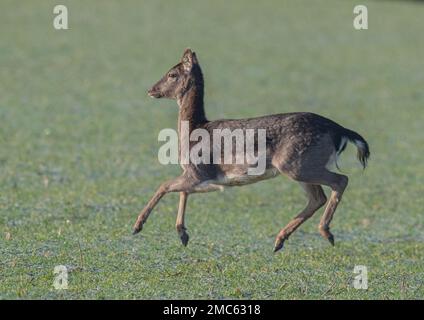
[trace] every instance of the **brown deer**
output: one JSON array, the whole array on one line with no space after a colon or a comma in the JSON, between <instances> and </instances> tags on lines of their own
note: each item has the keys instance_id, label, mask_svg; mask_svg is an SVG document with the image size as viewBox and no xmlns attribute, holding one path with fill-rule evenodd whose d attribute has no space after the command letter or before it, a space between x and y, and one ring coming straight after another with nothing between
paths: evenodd
<instances>
[{"instance_id":1,"label":"brown deer","mask_svg":"<svg viewBox=\"0 0 424 320\"><path fill-rule=\"evenodd\" d=\"M286 239L305 221L328 201L321 185L331 187L331 195L319 224L319 233L334 246L334 238L330 230L330 223L348 182L347 176L329 171L329 165L335 163L337 157L345 148L348 141L356 145L358 151L357 156L364 169L370 154L368 144L361 135L317 114L302 112L270 115L251 119L207 121L204 109L204 83L201 69L196 54L189 49L186 49L179 63L173 67L148 91L148 95L155 98L167 98L177 100L179 108L178 126L179 130L179 146L181 150L182 140L180 128L183 120L188 122L190 131L200 128L208 131L212 137L213 129L266 129L266 171L261 175L247 175L248 164L181 164L183 171L182 175L162 184L139 215L134 227L134 234L140 232L152 210L164 195L170 192L179 192L180 198L176 224L176 228L183 245L186 246L189 240L184 221L185 212L188 195L193 193L220 190L227 186L240 186L271 178L281 174L289 177L300 184L307 194L308 200L307 206L278 233L275 243L274 252L282 248Z\"/></svg>"}]
</instances>

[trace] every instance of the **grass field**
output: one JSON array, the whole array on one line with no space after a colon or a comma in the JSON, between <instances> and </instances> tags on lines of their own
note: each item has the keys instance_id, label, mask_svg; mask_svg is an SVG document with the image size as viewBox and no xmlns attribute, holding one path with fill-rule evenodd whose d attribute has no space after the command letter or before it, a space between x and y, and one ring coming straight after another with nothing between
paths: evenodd
<instances>
[{"instance_id":1,"label":"grass field","mask_svg":"<svg viewBox=\"0 0 424 320\"><path fill-rule=\"evenodd\" d=\"M369 9L369 30L357 31L352 26L354 1L269 1L260 4L256 1L62 1L69 9L69 30L56 31L52 26L54 1L1 1L0 8L0 298L70 299L139 298L356 299L424 299L424 222L423 218L424 170L423 154L424 60L424 4L412 1L361 1ZM155 209L140 235L132 236L131 229L136 217L161 182L180 173L179 166L161 166L157 160L158 134L162 128L176 128L177 109L175 101L149 99L145 92L166 70L177 62L186 46L196 51L205 73L207 114L210 119L250 117L280 112L309 111L321 114L359 132L369 141L372 153L369 168L363 172L355 157L355 149L350 145L340 160L339 166L350 178L350 183L332 224L337 246L333 247L319 235L317 226L322 210L309 220L290 239L281 253L272 254L274 239L279 230L304 207L306 201L299 185L283 177L241 188L228 189L225 193L197 194L189 198L186 218L191 243L183 248L174 228L178 195L167 195ZM54 269L55 265L66 265L69 271L69 290L54 290ZM355 264L368 267L368 290L357 290L352 285Z\"/></svg>"}]
</instances>

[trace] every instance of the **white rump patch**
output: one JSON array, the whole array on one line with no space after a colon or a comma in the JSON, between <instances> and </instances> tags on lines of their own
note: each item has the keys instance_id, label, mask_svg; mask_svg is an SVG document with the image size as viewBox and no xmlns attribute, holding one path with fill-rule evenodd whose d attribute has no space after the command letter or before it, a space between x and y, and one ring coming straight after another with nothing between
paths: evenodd
<instances>
[{"instance_id":1,"label":"white rump patch","mask_svg":"<svg viewBox=\"0 0 424 320\"><path fill-rule=\"evenodd\" d=\"M364 150L365 149L365 145L362 141L358 140L354 140L354 144L360 149Z\"/></svg>"},{"instance_id":2,"label":"white rump patch","mask_svg":"<svg viewBox=\"0 0 424 320\"><path fill-rule=\"evenodd\" d=\"M338 155L346 144L348 140L346 137L342 137L340 143L338 151L337 149L337 153Z\"/></svg>"},{"instance_id":3,"label":"white rump patch","mask_svg":"<svg viewBox=\"0 0 424 320\"><path fill-rule=\"evenodd\" d=\"M330 156L330 157L325 167L330 171L334 169L336 162L337 164L338 154L337 156L338 152L334 151Z\"/></svg>"}]
</instances>

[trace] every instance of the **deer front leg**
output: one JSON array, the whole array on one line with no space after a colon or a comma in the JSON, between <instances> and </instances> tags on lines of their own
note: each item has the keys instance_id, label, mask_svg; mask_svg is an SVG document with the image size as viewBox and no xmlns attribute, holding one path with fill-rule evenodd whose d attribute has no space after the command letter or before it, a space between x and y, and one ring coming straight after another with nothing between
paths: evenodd
<instances>
[{"instance_id":1,"label":"deer front leg","mask_svg":"<svg viewBox=\"0 0 424 320\"><path fill-rule=\"evenodd\" d=\"M176 229L183 245L187 246L189 239L189 237L187 233L186 234L186 229L184 221L186 206L188 196L188 192L180 192L180 196L179 205L176 223Z\"/></svg>"},{"instance_id":2,"label":"deer front leg","mask_svg":"<svg viewBox=\"0 0 424 320\"><path fill-rule=\"evenodd\" d=\"M156 205L166 193L173 192L185 191L189 191L192 184L188 180L181 176L175 179L166 182L161 185L157 190L153 196L145 207L140 213L133 228L133 234L139 233L142 229L144 223L145 223L151 212Z\"/></svg>"}]
</instances>

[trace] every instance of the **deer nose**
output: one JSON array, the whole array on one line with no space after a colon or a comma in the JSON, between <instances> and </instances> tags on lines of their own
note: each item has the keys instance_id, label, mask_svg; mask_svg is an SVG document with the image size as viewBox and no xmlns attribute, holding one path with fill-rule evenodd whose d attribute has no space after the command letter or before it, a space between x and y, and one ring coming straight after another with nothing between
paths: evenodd
<instances>
[{"instance_id":1,"label":"deer nose","mask_svg":"<svg viewBox=\"0 0 424 320\"><path fill-rule=\"evenodd\" d=\"M160 91L156 89L158 88L152 87L153 88L149 89L147 93L148 95L149 96L153 98L160 98L161 96Z\"/></svg>"},{"instance_id":2,"label":"deer nose","mask_svg":"<svg viewBox=\"0 0 424 320\"><path fill-rule=\"evenodd\" d=\"M149 89L147 92L148 96L153 97L154 97L156 90L153 88Z\"/></svg>"}]
</instances>

